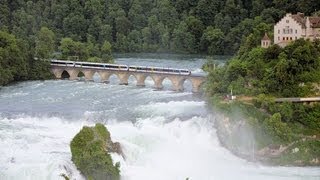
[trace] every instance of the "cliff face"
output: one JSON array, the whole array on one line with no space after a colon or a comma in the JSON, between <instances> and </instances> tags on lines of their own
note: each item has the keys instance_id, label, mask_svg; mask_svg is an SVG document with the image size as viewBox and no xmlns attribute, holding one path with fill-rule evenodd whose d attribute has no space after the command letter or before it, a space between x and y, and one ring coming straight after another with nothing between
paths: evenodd
<instances>
[{"instance_id":1,"label":"cliff face","mask_svg":"<svg viewBox=\"0 0 320 180\"><path fill-rule=\"evenodd\" d=\"M320 166L320 150L316 147L319 147L320 143L320 139L315 136L305 137L299 140L293 141L289 144L277 144L267 143L261 146L261 142L259 146L256 139L257 133L252 128L252 127L245 118L240 118L236 120L225 115L218 114L215 121L215 125L220 142L224 146L236 155L246 159L250 161L257 161L272 165L297 166Z\"/></svg>"},{"instance_id":2,"label":"cliff face","mask_svg":"<svg viewBox=\"0 0 320 180\"><path fill-rule=\"evenodd\" d=\"M80 132L73 138L70 145L72 154L72 160L76 166L80 171L87 179L94 180L120 180L120 175L119 164L117 163L114 165L109 152L115 152L123 156L120 144L118 143L112 143L109 132L103 124L97 124L93 127L88 127L84 126Z\"/></svg>"}]
</instances>

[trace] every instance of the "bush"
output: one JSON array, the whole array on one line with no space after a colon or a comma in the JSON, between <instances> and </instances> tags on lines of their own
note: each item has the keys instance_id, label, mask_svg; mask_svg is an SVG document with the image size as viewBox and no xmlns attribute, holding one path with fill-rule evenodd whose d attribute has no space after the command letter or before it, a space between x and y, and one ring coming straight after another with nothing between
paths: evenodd
<instances>
[{"instance_id":1,"label":"bush","mask_svg":"<svg viewBox=\"0 0 320 180\"><path fill-rule=\"evenodd\" d=\"M292 139L292 131L289 126L285 123L281 121L281 115L280 113L276 113L271 116L273 117L268 118L263 122L263 126L267 134L269 134L275 144L283 143L287 143L291 141Z\"/></svg>"}]
</instances>

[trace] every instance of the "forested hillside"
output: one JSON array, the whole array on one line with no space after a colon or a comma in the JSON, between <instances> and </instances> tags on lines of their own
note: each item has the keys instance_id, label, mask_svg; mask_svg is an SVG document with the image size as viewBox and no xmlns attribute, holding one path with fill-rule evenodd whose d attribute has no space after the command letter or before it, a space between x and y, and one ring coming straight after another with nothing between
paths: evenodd
<instances>
[{"instance_id":1,"label":"forested hillside","mask_svg":"<svg viewBox=\"0 0 320 180\"><path fill-rule=\"evenodd\" d=\"M271 30L270 24L274 23L287 12L303 12L309 15L320 9L320 1L316 0L242 0L46 0L42 1L34 0L30 1L18 0L0 0L0 29L8 31L19 38L27 40L31 46L34 46L36 34L43 27L47 27L55 33L55 47L57 51L61 39L67 37L77 42L91 43L88 56L97 56L102 45L106 42L110 42L115 52L174 52L220 54L235 54L243 40L256 29L260 32Z\"/></svg>"},{"instance_id":2,"label":"forested hillside","mask_svg":"<svg viewBox=\"0 0 320 180\"><path fill-rule=\"evenodd\" d=\"M263 34L267 31L272 35L272 25L276 22L287 12L303 12L309 15L320 9L320 0L305 0L228 0L45 0L41 1L37 0L0 0L0 85L4 85L14 81L33 79L46 79L51 76L48 72L49 63L34 60L47 59L53 57L68 59L72 55L86 61L105 62L112 62L111 51L118 52L151 52L184 53L223 54L234 55L242 43L243 51L258 45Z\"/></svg>"}]
</instances>

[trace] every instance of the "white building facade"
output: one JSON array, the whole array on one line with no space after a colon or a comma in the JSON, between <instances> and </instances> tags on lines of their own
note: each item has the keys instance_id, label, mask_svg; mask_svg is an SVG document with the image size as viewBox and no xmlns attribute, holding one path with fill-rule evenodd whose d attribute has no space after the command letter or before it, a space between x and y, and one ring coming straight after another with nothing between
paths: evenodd
<instances>
[{"instance_id":1,"label":"white building facade","mask_svg":"<svg viewBox=\"0 0 320 180\"><path fill-rule=\"evenodd\" d=\"M292 41L296 40L300 38L309 39L312 41L316 39L320 39L320 17L310 17L306 16L305 17L303 13L293 14L289 13L279 21L274 27L274 44L278 44L279 46L283 47L287 45Z\"/></svg>"}]
</instances>

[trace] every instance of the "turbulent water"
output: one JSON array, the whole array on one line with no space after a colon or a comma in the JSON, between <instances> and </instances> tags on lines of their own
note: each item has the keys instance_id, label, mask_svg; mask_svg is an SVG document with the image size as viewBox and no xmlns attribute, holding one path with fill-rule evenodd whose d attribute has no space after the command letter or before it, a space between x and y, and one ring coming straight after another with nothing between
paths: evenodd
<instances>
[{"instance_id":1,"label":"turbulent water","mask_svg":"<svg viewBox=\"0 0 320 180\"><path fill-rule=\"evenodd\" d=\"M151 88L153 83L151 79L147 79L145 88L134 87L135 80L131 77L128 86L119 86L116 77L112 75L110 84L91 82L58 80L25 82L6 87L0 89L0 180L15 179L27 180L64 179L59 175L63 173L74 179L83 179L71 161L71 155L69 144L73 136L85 125L92 125L97 122L104 123L110 131L113 140L121 143L126 156L125 160L116 154L112 155L114 162L120 162L122 180L184 180L188 177L190 180L267 179L320 179L320 168L274 167L268 167L255 163L248 162L233 155L219 144L213 124L215 114L209 111L204 100L201 96L192 94L190 81L185 84L186 91L182 93L177 93L170 91L171 86L168 80L164 81L165 91L156 91ZM195 73L201 73L200 67L205 60L193 57L166 59L136 57L132 58L118 57L117 62L123 64L151 65L156 66L189 68ZM95 80L99 82L99 77L95 75Z\"/></svg>"}]
</instances>

